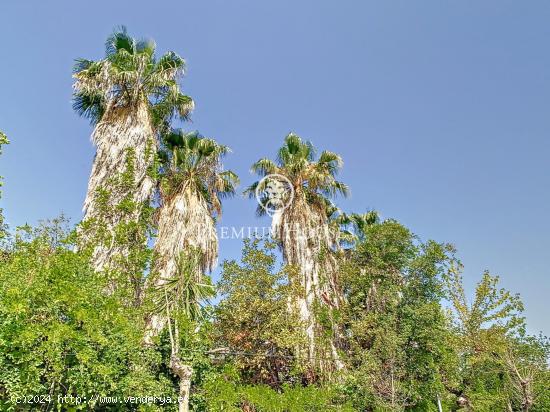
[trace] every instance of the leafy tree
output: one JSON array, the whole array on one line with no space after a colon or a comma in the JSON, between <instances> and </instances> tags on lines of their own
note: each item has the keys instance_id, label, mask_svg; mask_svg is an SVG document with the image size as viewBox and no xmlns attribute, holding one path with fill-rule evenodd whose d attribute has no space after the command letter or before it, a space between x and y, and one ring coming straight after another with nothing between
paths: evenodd
<instances>
[{"instance_id":1,"label":"leafy tree","mask_svg":"<svg viewBox=\"0 0 550 412\"><path fill-rule=\"evenodd\" d=\"M273 252L274 245L268 242L255 241L245 241L241 262L227 261L223 263L221 279L218 285L221 300L215 311L214 333L217 346L230 355L244 382L251 384L266 384L279 389L284 382L295 382L298 378L293 370L296 366L293 355L294 349L302 341L299 329L299 320L287 311L288 300L291 295L291 286L287 284L285 271L276 270L276 258Z\"/></svg>"},{"instance_id":2,"label":"leafy tree","mask_svg":"<svg viewBox=\"0 0 550 412\"><path fill-rule=\"evenodd\" d=\"M448 390L456 396L457 406L463 410L501 410L510 409L512 389L506 385L507 375L516 385L527 377L520 372L520 359L513 356L519 348L513 341L524 334L524 319L521 315L523 305L518 295L513 295L504 289L498 287L498 277L492 276L486 271L476 288L473 301L469 304L462 282L460 262L455 262L451 267L445 280L452 311L452 329L456 336L452 343L459 356L459 377L451 384L447 384ZM525 410L529 410L533 403L530 387L524 387L522 394ZM515 348L510 350L510 345Z\"/></svg>"},{"instance_id":3,"label":"leafy tree","mask_svg":"<svg viewBox=\"0 0 550 412\"><path fill-rule=\"evenodd\" d=\"M439 303L442 293L441 277L447 263L449 247L433 242L419 243L410 231L398 223L392 220L379 223L372 222L362 228L361 240L344 267L344 279L346 302L343 317L349 339L348 361L350 373L347 379L349 396L358 410L435 410L437 397L443 390L441 377L450 356L445 346L447 335L445 315Z\"/></svg>"},{"instance_id":4,"label":"leafy tree","mask_svg":"<svg viewBox=\"0 0 550 412\"><path fill-rule=\"evenodd\" d=\"M71 409L105 410L94 396L134 396L138 393L147 393L159 396L174 396L169 380L161 374L158 357L153 352L142 347L143 316L140 310L124 306L116 295L104 295L105 283L101 282L89 264L89 256L72 251L72 238L63 231L63 220L56 220L35 230L25 227L20 229L5 258L0 261L0 410L62 410ZM43 395L44 404L16 403L17 397ZM89 405L77 404L76 399L60 401L58 396L70 396L88 397Z\"/></svg>"},{"instance_id":5,"label":"leafy tree","mask_svg":"<svg viewBox=\"0 0 550 412\"><path fill-rule=\"evenodd\" d=\"M203 382L201 390L206 400L206 411L263 411L267 412L300 411L352 411L338 387L330 386L303 385L301 366L304 360L294 356L294 348L302 342L303 336L298 327L300 321L287 311L288 299L293 295L292 286L288 284L288 275L283 268L278 270L276 257L273 252L276 245L268 241L257 239L245 241L241 261L224 261L221 280L217 286L222 298L215 310L213 330L215 349L211 351L220 364Z\"/></svg>"},{"instance_id":6,"label":"leafy tree","mask_svg":"<svg viewBox=\"0 0 550 412\"><path fill-rule=\"evenodd\" d=\"M541 336L537 337L528 336L524 337L518 337L510 341L502 354L504 368L508 379L506 391L508 395L508 410L519 410L523 412L548 410L550 406L550 394L548 390L550 386L550 371L545 366L548 362L550 351L550 345L548 338Z\"/></svg>"}]
</instances>

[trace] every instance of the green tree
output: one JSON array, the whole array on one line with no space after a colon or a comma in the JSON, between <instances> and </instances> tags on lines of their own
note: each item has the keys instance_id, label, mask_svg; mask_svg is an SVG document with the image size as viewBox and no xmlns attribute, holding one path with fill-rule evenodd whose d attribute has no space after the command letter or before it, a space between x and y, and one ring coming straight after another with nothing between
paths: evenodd
<instances>
[{"instance_id":1,"label":"green tree","mask_svg":"<svg viewBox=\"0 0 550 412\"><path fill-rule=\"evenodd\" d=\"M62 220L57 219L37 229L21 228L8 248L9 252L0 262L0 410L105 410L94 396L134 396L145 393L158 396L175 396L170 381L161 372L159 358L151 351L142 347L143 317L139 309L125 306L115 294L106 296L104 292L105 285L89 265L89 256L72 250L72 236L67 236ZM42 395L45 404L32 404L21 402L22 396ZM87 397L89 403L78 405L76 399L60 402L58 396ZM113 410L127 410L126 405L111 408Z\"/></svg>"},{"instance_id":2,"label":"green tree","mask_svg":"<svg viewBox=\"0 0 550 412\"><path fill-rule=\"evenodd\" d=\"M221 301L217 306L212 330L215 348L211 351L216 366L201 385L206 411L255 411L259 412L308 411L348 411L353 410L346 401L338 387L326 385L307 385L302 376L301 360L294 355L294 348L303 342L303 335L300 331L298 318L287 312L288 300L294 294L284 267L279 269L274 251L276 245L269 241L257 239L245 241L241 261L226 261L223 265L222 276L218 285Z\"/></svg>"},{"instance_id":3,"label":"green tree","mask_svg":"<svg viewBox=\"0 0 550 412\"><path fill-rule=\"evenodd\" d=\"M214 333L217 346L232 354L232 359L244 382L251 384L266 384L279 389L283 383L297 378L294 370L297 366L293 356L294 348L301 342L299 328L299 319L287 311L288 301L292 295L291 287L286 280L286 272L276 269L276 258L272 251L275 245L258 240L252 241L247 240L244 245L241 262L227 261L223 263L221 279L218 285L221 300L215 311Z\"/></svg>"},{"instance_id":4,"label":"green tree","mask_svg":"<svg viewBox=\"0 0 550 412\"><path fill-rule=\"evenodd\" d=\"M349 337L348 362L350 371L347 381L349 396L358 410L389 410L393 411L412 410L426 411L435 410L438 395L444 391L441 381L441 377L451 356L445 346L447 335L446 320L439 301L443 292L441 279L448 260L449 246L438 244L434 242L420 243L410 231L395 221L389 220L381 223L372 222L362 227L361 240L343 266L346 303L343 316L346 332Z\"/></svg>"},{"instance_id":5,"label":"green tree","mask_svg":"<svg viewBox=\"0 0 550 412\"><path fill-rule=\"evenodd\" d=\"M514 295L504 289L498 287L498 278L485 272L475 290L474 298L470 304L464 288L461 275L462 265L458 262L454 262L446 277L446 287L452 310L451 315L451 327L455 337L451 344L459 355L457 377L447 383L447 388L456 398L456 405L460 410L471 411L488 411L509 409L511 391L506 390L506 371L514 368L515 363L513 355L517 348L512 343L514 338L524 335L525 324L522 315L523 305L518 295ZM527 400L528 408L532 405L532 401Z\"/></svg>"},{"instance_id":6,"label":"green tree","mask_svg":"<svg viewBox=\"0 0 550 412\"><path fill-rule=\"evenodd\" d=\"M521 336L511 339L501 356L507 377L506 391L508 395L508 409L526 412L531 411L544 411L550 409L550 372L546 366L550 358L550 343L547 337Z\"/></svg>"}]
</instances>

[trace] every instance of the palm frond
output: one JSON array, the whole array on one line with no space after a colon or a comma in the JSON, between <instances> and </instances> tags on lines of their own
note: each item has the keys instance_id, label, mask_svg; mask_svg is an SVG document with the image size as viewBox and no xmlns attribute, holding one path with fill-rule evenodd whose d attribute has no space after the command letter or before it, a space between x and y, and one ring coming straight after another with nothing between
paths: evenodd
<instances>
[{"instance_id":1,"label":"palm frond","mask_svg":"<svg viewBox=\"0 0 550 412\"><path fill-rule=\"evenodd\" d=\"M160 314L165 312L168 304L171 310L181 310L189 320L194 320L201 319L203 315L201 308L203 303L207 303L209 299L215 297L215 289L207 275L203 274L197 277L197 271L200 271L200 251L192 249L181 253L176 259L176 265L177 271L176 275L168 279L163 279L162 283L158 284L154 293L154 297L157 303L156 312Z\"/></svg>"},{"instance_id":2,"label":"palm frond","mask_svg":"<svg viewBox=\"0 0 550 412\"><path fill-rule=\"evenodd\" d=\"M77 58L79 59L76 59L74 64L73 67L73 74L81 72L85 70L88 70L90 67L94 62L91 60L81 58Z\"/></svg>"},{"instance_id":3,"label":"palm frond","mask_svg":"<svg viewBox=\"0 0 550 412\"><path fill-rule=\"evenodd\" d=\"M320 156L317 162L317 167L322 169L334 177L343 166L343 162L340 156L333 152L327 151L323 151Z\"/></svg>"},{"instance_id":4,"label":"palm frond","mask_svg":"<svg viewBox=\"0 0 550 412\"><path fill-rule=\"evenodd\" d=\"M151 57L155 55L154 54L156 50L156 43L151 39L141 39L135 43L135 49L137 53L141 54L145 54Z\"/></svg>"},{"instance_id":5,"label":"palm frond","mask_svg":"<svg viewBox=\"0 0 550 412\"><path fill-rule=\"evenodd\" d=\"M190 114L194 109L194 102L192 98L188 96L181 93L177 94L174 104L175 109L181 120L188 120Z\"/></svg>"},{"instance_id":6,"label":"palm frond","mask_svg":"<svg viewBox=\"0 0 550 412\"><path fill-rule=\"evenodd\" d=\"M259 181L255 182L246 188L243 192L243 195L247 196L251 199L255 198L255 196L256 190L259 184Z\"/></svg>"},{"instance_id":7,"label":"palm frond","mask_svg":"<svg viewBox=\"0 0 550 412\"><path fill-rule=\"evenodd\" d=\"M308 162L314 161L315 149L310 141L304 141L297 135L293 133L289 133L285 138L283 146L278 150L277 159L278 163L282 166L286 166L295 170L300 169Z\"/></svg>"},{"instance_id":8,"label":"palm frond","mask_svg":"<svg viewBox=\"0 0 550 412\"><path fill-rule=\"evenodd\" d=\"M240 184L240 180L237 174L230 170L226 170L218 174L222 183L218 191L219 191L220 196L224 198L229 196L233 196L236 192L236 187Z\"/></svg>"},{"instance_id":9,"label":"palm frond","mask_svg":"<svg viewBox=\"0 0 550 412\"><path fill-rule=\"evenodd\" d=\"M322 193L329 197L334 197L338 195L345 197L349 196L350 190L348 186L342 182L334 180L327 182L321 188Z\"/></svg>"},{"instance_id":10,"label":"palm frond","mask_svg":"<svg viewBox=\"0 0 550 412\"><path fill-rule=\"evenodd\" d=\"M177 75L184 73L185 67L185 60L174 52L170 51L160 57L155 67L155 71L163 75L168 79L168 77L173 78Z\"/></svg>"},{"instance_id":11,"label":"palm frond","mask_svg":"<svg viewBox=\"0 0 550 412\"><path fill-rule=\"evenodd\" d=\"M265 176L271 174L278 173L279 169L277 165L271 160L267 158L262 158L251 166L251 172L258 174L261 176Z\"/></svg>"},{"instance_id":12,"label":"palm frond","mask_svg":"<svg viewBox=\"0 0 550 412\"><path fill-rule=\"evenodd\" d=\"M134 54L135 50L136 42L132 37L128 35L127 30L125 26L116 27L114 31L107 39L105 44L106 56L112 56L116 54L120 51L124 51L130 54Z\"/></svg>"},{"instance_id":13,"label":"palm frond","mask_svg":"<svg viewBox=\"0 0 550 412\"><path fill-rule=\"evenodd\" d=\"M81 116L89 119L92 125L97 124L102 117L105 111L105 100L101 94L94 94L82 92L76 92L73 98L73 102L72 106L75 111Z\"/></svg>"}]
</instances>

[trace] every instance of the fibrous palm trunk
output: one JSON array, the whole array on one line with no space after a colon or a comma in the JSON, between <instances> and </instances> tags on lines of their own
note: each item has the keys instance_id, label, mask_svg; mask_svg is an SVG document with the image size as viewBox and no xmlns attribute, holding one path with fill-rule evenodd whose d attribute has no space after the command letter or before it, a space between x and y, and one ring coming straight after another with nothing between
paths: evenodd
<instances>
[{"instance_id":1,"label":"fibrous palm trunk","mask_svg":"<svg viewBox=\"0 0 550 412\"><path fill-rule=\"evenodd\" d=\"M218 240L212 217L205 201L192 192L188 187L184 187L181 191L165 200L159 212L158 223L158 232L155 247L156 260L155 265L156 276L154 280L154 287L160 287L168 280L172 279L178 274L178 260L186 250L194 249L200 254L199 267L197 267L197 279L200 279L203 272L212 270L217 261L218 251ZM164 326L167 320L162 315L156 314L150 318L148 329L145 340L149 342Z\"/></svg>"},{"instance_id":2,"label":"fibrous palm trunk","mask_svg":"<svg viewBox=\"0 0 550 412\"><path fill-rule=\"evenodd\" d=\"M325 342L321 342L320 326L316 313L316 305L328 307L329 313L340 306L340 296L337 275L337 263L332 251L336 244L336 239L330 229L326 218L321 211L316 211L306 203L297 200L282 212L278 212L273 216L272 231L276 238L282 246L284 258L287 264L298 267L300 275L299 280L302 292L290 305L297 313L304 326L307 343L307 356L310 366L319 368L321 372L330 373L331 369L342 369L343 365L338 354L336 341L338 334L337 327L333 325L332 338Z\"/></svg>"},{"instance_id":3,"label":"fibrous palm trunk","mask_svg":"<svg viewBox=\"0 0 550 412\"><path fill-rule=\"evenodd\" d=\"M131 220L137 221L140 217L141 205L150 201L155 183L149 172L157 146L146 101L131 107L111 107L107 109L102 119L97 125L92 135L92 140L97 147L84 204L84 221L98 218L110 234L110 242L97 245L93 252L92 263L97 271L109 267L114 256L124 256L127 252L124 246L117 245L114 239L114 231L117 224ZM137 206L129 216L116 207L124 199L131 199ZM107 205L101 204L99 194L100 188L109 192ZM130 173L131 182L121 183L122 175ZM92 233L85 234L85 239L94 239L94 225L91 226Z\"/></svg>"}]
</instances>

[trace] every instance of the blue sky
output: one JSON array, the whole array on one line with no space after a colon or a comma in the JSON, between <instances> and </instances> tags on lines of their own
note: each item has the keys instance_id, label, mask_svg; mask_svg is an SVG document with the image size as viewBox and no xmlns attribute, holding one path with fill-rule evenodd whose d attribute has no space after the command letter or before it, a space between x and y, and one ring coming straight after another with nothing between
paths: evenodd
<instances>
[{"instance_id":1,"label":"blue sky","mask_svg":"<svg viewBox=\"0 0 550 412\"><path fill-rule=\"evenodd\" d=\"M550 173L549 169L550 141L550 3L543 1L308 1L163 1L148 2L96 0L90 3L5 0L0 4L0 31L3 41L0 68L0 127L13 141L0 161L0 173L6 181L2 205L12 226L56 216L62 211L78 222L94 151L89 139L91 126L71 109L71 69L75 57L102 58L104 40L116 25L124 24L134 36L155 38L160 51L173 50L185 57L189 69L182 88L197 101L192 123L185 125L234 148L225 165L239 173L244 187L254 180L248 166L260 157L273 154L289 130L311 140L320 149L334 150L343 156L346 165L340 177L352 187L352 197L338 202L345 211L379 210L383 216L396 218L423 238L454 243L465 266L465 280L470 292L485 268L501 276L502 285L524 297L530 332L550 332L547 318L550 280L547 262L550 248ZM255 202L238 197L226 203L222 225L268 225L254 216ZM239 256L240 241L221 240L221 258Z\"/></svg>"}]
</instances>

